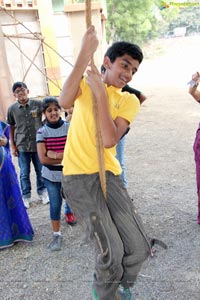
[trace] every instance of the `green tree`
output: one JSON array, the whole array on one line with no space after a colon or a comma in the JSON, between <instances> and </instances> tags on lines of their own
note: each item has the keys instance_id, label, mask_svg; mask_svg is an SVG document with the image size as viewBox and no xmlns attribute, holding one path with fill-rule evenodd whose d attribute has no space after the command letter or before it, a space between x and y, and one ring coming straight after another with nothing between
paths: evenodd
<instances>
[{"instance_id":1,"label":"green tree","mask_svg":"<svg viewBox=\"0 0 200 300\"><path fill-rule=\"evenodd\" d=\"M107 14L108 16L106 28L107 30L107 41L110 42L120 40L128 40L132 42L140 43L150 38L155 36L157 31L157 20L156 15L154 12L156 5L158 1L152 0L142 0L138 1L128 0L118 1L120 0L107 0Z\"/></svg>"},{"instance_id":2,"label":"green tree","mask_svg":"<svg viewBox=\"0 0 200 300\"><path fill-rule=\"evenodd\" d=\"M141 44L156 37L163 36L169 29L169 23L177 18L178 10L176 7L170 7L170 9L162 9L162 0L141 0L137 1L131 0L125 0L121 1L117 0L107 0L107 22L106 26L107 32L107 41L108 43L119 40L129 40L129 41Z\"/></svg>"}]
</instances>

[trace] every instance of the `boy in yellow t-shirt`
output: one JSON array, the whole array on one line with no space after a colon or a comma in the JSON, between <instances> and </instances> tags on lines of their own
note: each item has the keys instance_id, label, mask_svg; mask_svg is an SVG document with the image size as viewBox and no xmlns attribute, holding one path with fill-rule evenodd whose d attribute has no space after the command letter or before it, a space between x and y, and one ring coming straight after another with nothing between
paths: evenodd
<instances>
[{"instance_id":1,"label":"boy in yellow t-shirt","mask_svg":"<svg viewBox=\"0 0 200 300\"><path fill-rule=\"evenodd\" d=\"M143 58L142 50L136 45L126 42L116 42L107 51L104 57L103 64L106 70L102 81L101 74L90 61L98 45L98 40L94 26L90 26L84 35L81 48L73 70L64 84L59 100L62 107L66 109L74 105L74 109L64 153L63 162L63 177L62 181L63 191L70 205L81 221L83 217L91 231L89 236L96 237L97 254L95 262L95 272L93 280L93 293L94 299L103 300L112 300L116 299L133 300L134 296L130 288L132 287L143 263L150 253L150 242L146 235L141 221L135 210L131 199L123 185L120 165L117 159L115 146L137 114L140 106L137 96L120 90L132 79L133 74L136 73ZM96 99L98 108L100 128L104 149L104 158L106 174L107 196L105 201L100 183L95 134L95 128L92 103L92 92ZM86 69L86 76L82 77Z\"/></svg>"}]
</instances>

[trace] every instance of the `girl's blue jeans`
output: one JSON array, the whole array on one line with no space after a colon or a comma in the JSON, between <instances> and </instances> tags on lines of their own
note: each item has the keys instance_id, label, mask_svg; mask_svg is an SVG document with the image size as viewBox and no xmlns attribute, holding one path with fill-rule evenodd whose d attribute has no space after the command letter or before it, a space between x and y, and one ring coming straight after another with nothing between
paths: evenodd
<instances>
[{"instance_id":1,"label":"girl's blue jeans","mask_svg":"<svg viewBox=\"0 0 200 300\"><path fill-rule=\"evenodd\" d=\"M62 201L61 188L61 182L52 182L45 178L43 178L45 185L46 186L50 202L50 216L51 220L60 220L61 216ZM67 203L65 201L65 214L67 213L71 213L71 210Z\"/></svg>"}]
</instances>

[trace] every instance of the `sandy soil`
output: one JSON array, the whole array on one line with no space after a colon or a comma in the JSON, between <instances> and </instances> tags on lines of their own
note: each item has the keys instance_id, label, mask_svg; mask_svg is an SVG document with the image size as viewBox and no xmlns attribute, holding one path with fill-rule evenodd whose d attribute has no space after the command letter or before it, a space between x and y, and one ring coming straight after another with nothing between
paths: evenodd
<instances>
[{"instance_id":1,"label":"sandy soil","mask_svg":"<svg viewBox=\"0 0 200 300\"><path fill-rule=\"evenodd\" d=\"M200 67L196 62L199 57L200 37L166 40L165 49L167 53L163 51L161 42L161 55L157 58L152 58L145 61L135 79L135 87L140 87L148 97L130 131L127 137L126 152L127 175L129 184L128 189L143 219L147 232L150 236L162 239L168 246L167 250L158 247L154 257L148 259L143 266L134 288L137 300L199 300L200 288L200 226L196 224L197 205L195 171L192 146L197 126L200 119L200 107L187 93L188 88L186 84L195 70ZM64 238L62 251L55 253L50 253L47 246L51 238L51 232L49 220L49 207L35 201L33 206L28 210L35 232L34 242L30 245L18 244L11 248L0 252L0 299L7 300L75 300L73 299L92 300L90 292L91 280L93 269L93 249L91 244L83 244L80 224L72 228L66 225L63 218L62 225L62 230Z\"/></svg>"}]
</instances>

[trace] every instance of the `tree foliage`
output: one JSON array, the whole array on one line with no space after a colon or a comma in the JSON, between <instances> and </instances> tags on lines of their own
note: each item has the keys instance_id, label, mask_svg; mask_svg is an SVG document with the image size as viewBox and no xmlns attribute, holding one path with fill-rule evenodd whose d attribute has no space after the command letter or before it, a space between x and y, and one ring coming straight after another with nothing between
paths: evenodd
<instances>
[{"instance_id":1,"label":"tree foliage","mask_svg":"<svg viewBox=\"0 0 200 300\"><path fill-rule=\"evenodd\" d=\"M138 1L130 0L125 0L121 1L117 0L107 0L107 11L108 15L107 26L107 41L128 40L132 42L140 43L150 38L155 36L157 31L157 17L155 13L155 9L157 8L157 0L142 0Z\"/></svg>"},{"instance_id":2,"label":"tree foliage","mask_svg":"<svg viewBox=\"0 0 200 300\"><path fill-rule=\"evenodd\" d=\"M187 27L187 33L200 31L200 7L195 7L189 6L181 7L170 5L168 8L162 7L162 1L158 0L139 0L141 1L125 0L121 1L115 0L107 0L107 9L108 13L107 28L107 39L108 43L113 41L122 40L127 40L141 44L156 37L162 37L170 30L172 30L176 27L180 27L184 26Z\"/></svg>"},{"instance_id":3,"label":"tree foliage","mask_svg":"<svg viewBox=\"0 0 200 300\"><path fill-rule=\"evenodd\" d=\"M157 37L164 37L168 31L173 31L174 28L179 27L187 27L187 34L200 31L200 6L192 6L190 0L185 0L184 3L189 3L190 5L181 6L177 5L172 5L170 1L154 0L104 0L107 6L107 19L106 26L107 42L109 43L120 40L127 40L135 43L142 44ZM85 2L85 0L67 0L73 3L78 3ZM92 2L97 2L103 0L92 0ZM173 2L178 4L178 0Z\"/></svg>"},{"instance_id":4,"label":"tree foliage","mask_svg":"<svg viewBox=\"0 0 200 300\"><path fill-rule=\"evenodd\" d=\"M167 7L163 6L166 2L159 0L125 0L121 1L117 0L107 0L107 22L106 26L107 38L108 43L119 40L129 40L129 41L141 44L156 37L163 37L168 31L172 30L176 27L187 27L187 33L200 31L200 7L188 6L182 7L170 5ZM185 2L191 2L186 0L185 0Z\"/></svg>"}]
</instances>

